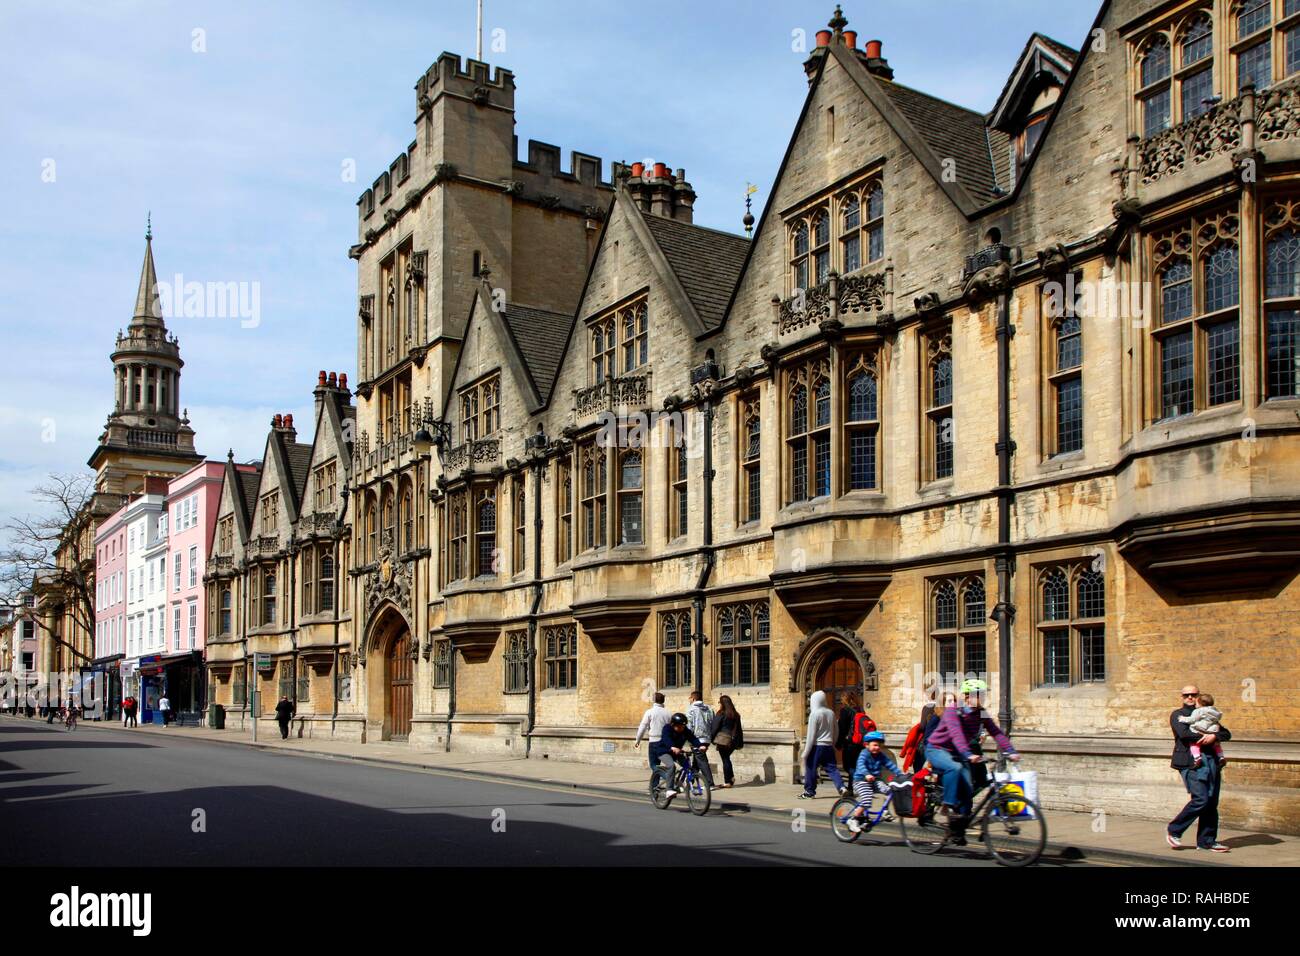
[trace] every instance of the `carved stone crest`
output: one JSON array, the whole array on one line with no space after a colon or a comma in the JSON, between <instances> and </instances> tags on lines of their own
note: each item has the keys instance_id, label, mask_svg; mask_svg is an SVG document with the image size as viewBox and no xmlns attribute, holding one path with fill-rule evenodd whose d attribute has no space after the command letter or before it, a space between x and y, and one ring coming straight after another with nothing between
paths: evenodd
<instances>
[{"instance_id":1,"label":"carved stone crest","mask_svg":"<svg viewBox=\"0 0 1300 956\"><path fill-rule=\"evenodd\" d=\"M382 602L390 601L403 611L410 613L411 578L409 565L397 560L391 532L385 531L380 544L377 562L374 569L367 574L365 588L365 601L368 616L372 615Z\"/></svg>"}]
</instances>

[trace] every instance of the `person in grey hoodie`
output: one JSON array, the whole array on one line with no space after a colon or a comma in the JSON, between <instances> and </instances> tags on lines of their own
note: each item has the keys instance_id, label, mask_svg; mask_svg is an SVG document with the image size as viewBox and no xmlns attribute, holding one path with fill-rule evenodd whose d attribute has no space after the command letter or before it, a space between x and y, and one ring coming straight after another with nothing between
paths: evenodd
<instances>
[{"instance_id":1,"label":"person in grey hoodie","mask_svg":"<svg viewBox=\"0 0 1300 956\"><path fill-rule=\"evenodd\" d=\"M826 694L819 690L810 696L810 710L806 741L802 756L804 771L804 790L799 799L813 799L816 795L819 768L825 766L837 791L842 795L847 791L837 763L833 744L837 733L836 717L832 710L826 706Z\"/></svg>"}]
</instances>

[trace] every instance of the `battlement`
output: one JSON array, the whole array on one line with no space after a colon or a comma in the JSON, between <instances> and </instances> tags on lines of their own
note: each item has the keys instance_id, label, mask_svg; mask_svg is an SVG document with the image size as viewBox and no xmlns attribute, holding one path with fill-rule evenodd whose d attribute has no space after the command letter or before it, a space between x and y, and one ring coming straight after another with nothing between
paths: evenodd
<instances>
[{"instance_id":1,"label":"battlement","mask_svg":"<svg viewBox=\"0 0 1300 956\"><path fill-rule=\"evenodd\" d=\"M569 181L596 188L613 189L612 174L610 182L601 178L603 163L601 158L574 150L570 152L569 171L561 169L561 150L559 146L530 139L527 144L527 160L518 159L519 146L517 136L514 142L514 169L530 172L539 176Z\"/></svg>"},{"instance_id":2,"label":"battlement","mask_svg":"<svg viewBox=\"0 0 1300 956\"><path fill-rule=\"evenodd\" d=\"M479 100L498 91L506 101L497 104L513 109L514 77L512 71L499 67L493 71L490 64L467 57L462 68L462 59L458 55L444 51L415 84L418 113L427 110L438 96L445 92Z\"/></svg>"}]
</instances>

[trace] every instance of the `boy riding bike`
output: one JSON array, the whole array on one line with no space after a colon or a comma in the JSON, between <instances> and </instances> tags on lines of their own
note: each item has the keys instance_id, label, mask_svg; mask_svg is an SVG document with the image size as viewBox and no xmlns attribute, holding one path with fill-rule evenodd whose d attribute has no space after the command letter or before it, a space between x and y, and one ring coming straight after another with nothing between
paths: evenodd
<instances>
[{"instance_id":1,"label":"boy riding bike","mask_svg":"<svg viewBox=\"0 0 1300 956\"><path fill-rule=\"evenodd\" d=\"M1009 738L983 707L983 696L988 689L987 682L977 679L963 681L960 690L964 700L961 705L945 709L936 728L927 741L926 756L934 770L941 775L943 794L942 812L947 814L950 827L955 835L952 842L956 845L965 845L963 830L971 810L974 791L971 767L983 760L977 740L982 729L992 735L1000 748L1013 762L1020 759Z\"/></svg>"},{"instance_id":2,"label":"boy riding bike","mask_svg":"<svg viewBox=\"0 0 1300 956\"><path fill-rule=\"evenodd\" d=\"M852 790L859 804L847 821L846 826L852 833L862 832L862 820L871 808L875 793L886 793L887 789L882 779L886 771L897 777L902 773L897 765L884 750L885 734L879 731L870 731L863 736L863 749L858 758L853 775ZM886 814L885 819L893 820L892 815Z\"/></svg>"},{"instance_id":3,"label":"boy riding bike","mask_svg":"<svg viewBox=\"0 0 1300 956\"><path fill-rule=\"evenodd\" d=\"M677 792L673 787L678 762L685 769L687 757L683 749L688 741L699 754L707 747L687 726L687 717L679 712L672 715L669 723L665 726L660 739L660 752L658 774L666 789L665 796L669 798L676 796Z\"/></svg>"}]
</instances>

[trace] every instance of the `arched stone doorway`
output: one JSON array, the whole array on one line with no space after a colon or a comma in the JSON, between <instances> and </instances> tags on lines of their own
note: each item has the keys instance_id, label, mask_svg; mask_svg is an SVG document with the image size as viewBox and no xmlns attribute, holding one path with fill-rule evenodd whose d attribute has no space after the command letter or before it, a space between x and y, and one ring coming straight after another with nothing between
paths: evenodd
<instances>
[{"instance_id":1,"label":"arched stone doorway","mask_svg":"<svg viewBox=\"0 0 1300 956\"><path fill-rule=\"evenodd\" d=\"M792 664L790 691L801 694L801 707L795 712L801 714L801 723L794 729L801 738L806 728L811 694L819 689L827 694L827 705L837 716L849 694L855 695L860 703L869 710L870 702L868 695L877 689L876 668L862 639L851 628L825 627L807 635L796 650ZM837 750L837 761L842 757Z\"/></svg>"},{"instance_id":2,"label":"arched stone doorway","mask_svg":"<svg viewBox=\"0 0 1300 956\"><path fill-rule=\"evenodd\" d=\"M371 739L404 740L409 736L414 709L415 663L417 643L413 640L406 618L392 605L382 609L375 619L367 645L367 656L370 662L367 669L367 724Z\"/></svg>"}]
</instances>

